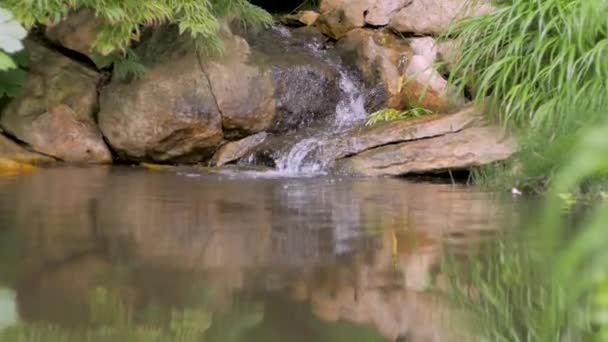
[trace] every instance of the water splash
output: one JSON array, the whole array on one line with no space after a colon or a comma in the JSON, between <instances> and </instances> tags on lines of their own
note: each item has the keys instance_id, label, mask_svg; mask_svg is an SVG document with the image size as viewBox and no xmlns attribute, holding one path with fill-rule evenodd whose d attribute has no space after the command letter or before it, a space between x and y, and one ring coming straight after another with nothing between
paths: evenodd
<instances>
[{"instance_id":1,"label":"water splash","mask_svg":"<svg viewBox=\"0 0 608 342\"><path fill-rule=\"evenodd\" d=\"M321 147L319 138L310 138L304 139L292 146L288 153L281 156L276 162L276 166L279 171L290 173L317 173L321 171L323 166L321 162L310 157L314 154L314 152Z\"/></svg>"},{"instance_id":2,"label":"water splash","mask_svg":"<svg viewBox=\"0 0 608 342\"><path fill-rule=\"evenodd\" d=\"M333 121L326 125L311 137L304 138L282 152L278 157L276 161L277 170L288 173L323 173L330 161L320 159L320 154L316 152L323 148L323 142L337 133L344 131L365 120L368 116L365 106L365 95L356 82L350 75L347 69L339 62L334 59L322 47L312 41L304 45L308 52L320 58L338 72L338 84L341 97L336 106ZM273 26L273 30L283 37L292 37L291 31L283 26Z\"/></svg>"},{"instance_id":3,"label":"water splash","mask_svg":"<svg viewBox=\"0 0 608 342\"><path fill-rule=\"evenodd\" d=\"M350 127L355 123L365 120L368 116L368 114L365 108L365 99L362 92L355 84L353 80L344 69L340 65L338 68L340 75L339 85L342 94L342 98L339 102L336 108L335 120L334 124L337 128L342 129Z\"/></svg>"}]
</instances>

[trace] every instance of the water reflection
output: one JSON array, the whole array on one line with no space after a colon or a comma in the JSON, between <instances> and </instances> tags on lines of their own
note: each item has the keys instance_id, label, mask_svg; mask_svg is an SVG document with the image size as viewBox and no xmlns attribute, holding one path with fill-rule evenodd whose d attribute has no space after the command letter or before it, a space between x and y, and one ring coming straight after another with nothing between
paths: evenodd
<instances>
[{"instance_id":1,"label":"water reflection","mask_svg":"<svg viewBox=\"0 0 608 342\"><path fill-rule=\"evenodd\" d=\"M165 324L193 326L207 340L350 340L354 338L419 341L449 341L455 338L446 325L445 305L426 289L443 283L437 265L446 248L468 253L476 241L490 238L515 218L514 204L500 195L452 185L412 183L393 179L249 179L223 175L144 171L130 168L47 169L19 177L0 180L0 248L10 251L0 266L0 273L15 274L5 279L0 275L0 284L16 289L19 313L26 322L50 322L66 327L90 327L95 321L95 297L112 298L127 311L128 321L152 326Z\"/></svg>"}]
</instances>

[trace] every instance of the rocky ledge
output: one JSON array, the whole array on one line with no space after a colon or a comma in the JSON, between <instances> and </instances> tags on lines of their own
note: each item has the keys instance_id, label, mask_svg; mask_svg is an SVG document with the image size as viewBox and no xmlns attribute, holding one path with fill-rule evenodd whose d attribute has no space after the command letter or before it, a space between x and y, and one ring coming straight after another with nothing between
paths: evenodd
<instances>
[{"instance_id":1,"label":"rocky ledge","mask_svg":"<svg viewBox=\"0 0 608 342\"><path fill-rule=\"evenodd\" d=\"M450 90L444 75L449 69L436 69L438 64L448 65L457 54L450 52L451 42L437 42L433 36L443 32L455 19L492 10L492 6L482 1L473 7L464 7L465 0L323 0L318 11L305 11L280 18L283 25L245 29L234 23L225 22L221 29L224 53L216 55L197 49L191 40L171 25L148 29L134 49L146 70L142 77L108 75L108 70L98 70L88 58L96 26L104 23L87 10L71 14L65 21L47 28L45 39L31 39L26 43L31 59L23 94L0 107L0 159L36 163L60 162L81 163L110 163L114 161L168 163L194 163L217 166L233 163L255 163L279 167L302 141L314 135L314 143L300 159L315 159L324 169L356 175L398 175L468 168L507 159L517 147L511 137L483 120L480 108L468 104L465 97ZM421 106L436 114L421 118L364 126L365 116L383 108L403 110Z\"/></svg>"}]
</instances>

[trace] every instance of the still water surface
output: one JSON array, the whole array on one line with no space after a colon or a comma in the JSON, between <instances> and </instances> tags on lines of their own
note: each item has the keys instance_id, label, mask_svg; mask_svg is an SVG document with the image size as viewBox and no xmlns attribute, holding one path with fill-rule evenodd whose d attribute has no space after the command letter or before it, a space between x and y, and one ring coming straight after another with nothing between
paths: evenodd
<instances>
[{"instance_id":1,"label":"still water surface","mask_svg":"<svg viewBox=\"0 0 608 342\"><path fill-rule=\"evenodd\" d=\"M91 340L196 341L454 341L459 331L450 322L446 303L435 291L446 282L438 266L447 251L468 255L480 241L493 238L515 223L521 205L507 196L461 185L421 183L396 179L378 179L261 177L256 173L207 173L175 170L159 171L117 167L43 169L35 173L0 179L0 338L30 333L62 335L65 341Z\"/></svg>"}]
</instances>

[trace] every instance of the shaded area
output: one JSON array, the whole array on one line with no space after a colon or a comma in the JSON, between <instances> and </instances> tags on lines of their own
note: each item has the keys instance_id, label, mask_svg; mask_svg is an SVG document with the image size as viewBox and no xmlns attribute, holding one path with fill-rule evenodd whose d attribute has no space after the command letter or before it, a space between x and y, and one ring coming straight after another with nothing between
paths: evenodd
<instances>
[{"instance_id":1,"label":"shaded area","mask_svg":"<svg viewBox=\"0 0 608 342\"><path fill-rule=\"evenodd\" d=\"M251 3L260 7L271 13L288 13L294 10L303 4L310 8L310 4L316 2L315 0L250 0Z\"/></svg>"}]
</instances>

